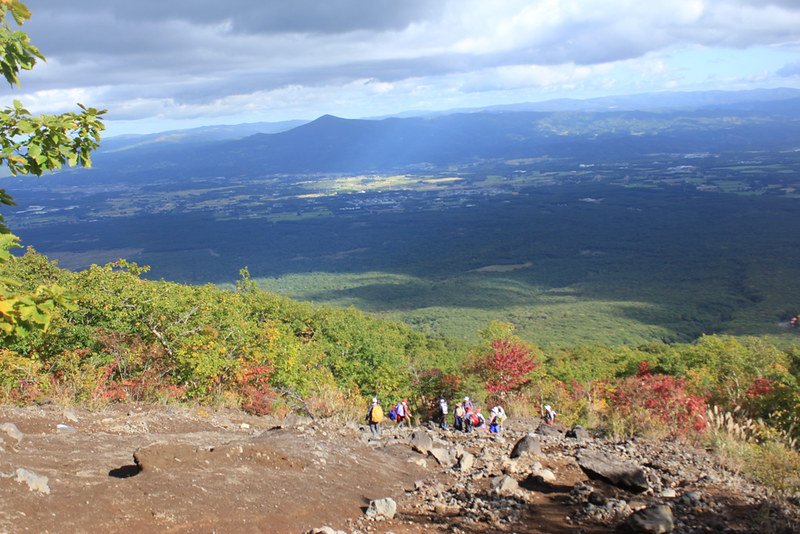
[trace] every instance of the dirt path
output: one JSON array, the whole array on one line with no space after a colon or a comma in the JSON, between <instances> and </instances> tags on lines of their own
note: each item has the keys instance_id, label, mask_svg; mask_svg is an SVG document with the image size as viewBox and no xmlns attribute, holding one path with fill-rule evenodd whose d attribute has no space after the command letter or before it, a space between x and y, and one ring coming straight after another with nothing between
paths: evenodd
<instances>
[{"instance_id":1,"label":"dirt path","mask_svg":"<svg viewBox=\"0 0 800 534\"><path fill-rule=\"evenodd\" d=\"M0 532L186 532L266 533L303 532L326 525L346 532L443 533L471 532L596 533L613 531L622 516L603 515L575 497L575 485L589 484L626 512L657 498L655 494L635 496L602 481L593 480L574 462L575 446L558 437L544 439L541 456L509 463L508 452L528 428L522 421L503 436L430 432L435 447L460 451L475 459L474 467L443 466L432 456L408 446L409 430L389 429L380 442L371 442L358 424L340 425L293 417L280 421L233 411L211 411L166 407L113 406L100 412L54 406L20 408L0 406L0 413L0 431ZM718 477L704 478L689 471L675 475L679 496L690 489L701 488L704 500L693 513L726 518L734 532L744 532L754 513L769 509L757 500L764 491L733 495ZM371 500L390 497L398 503L398 514L389 521L369 521L364 513ZM505 475L519 482L520 488L507 492L492 488ZM674 470L670 460L648 451L652 464L663 471ZM530 476L531 469L548 469L556 478L548 482ZM731 497L730 506L721 505L724 496ZM639 450L630 446L625 454L633 455ZM675 511L687 509L675 501Z\"/></svg>"},{"instance_id":2,"label":"dirt path","mask_svg":"<svg viewBox=\"0 0 800 534\"><path fill-rule=\"evenodd\" d=\"M253 417L240 412L214 413L159 407L138 408L118 407L99 413L53 407L23 409L0 407L0 423L12 421L23 435L19 442L5 434L0 457L0 486L3 498L0 508L0 531L7 532L295 532L326 524L343 524L348 517L359 516L370 500L390 496L400 499L426 472L407 460L415 454L406 446L378 450L359 441L304 424L305 420L287 421L284 427L270 418ZM47 493L27 487L17 476L18 468L47 478Z\"/></svg>"}]
</instances>

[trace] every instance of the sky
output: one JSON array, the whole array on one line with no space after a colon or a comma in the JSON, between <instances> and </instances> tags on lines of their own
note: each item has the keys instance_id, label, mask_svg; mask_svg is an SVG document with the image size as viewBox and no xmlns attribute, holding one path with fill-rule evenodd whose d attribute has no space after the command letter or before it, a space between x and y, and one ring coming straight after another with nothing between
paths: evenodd
<instances>
[{"instance_id":1,"label":"sky","mask_svg":"<svg viewBox=\"0 0 800 534\"><path fill-rule=\"evenodd\" d=\"M130 133L150 133L208 125L312 119L327 114L350 118L384 116L409 111L430 111L549 100L672 91L727 90L800 86L800 1L796 0L472 0L142 0L23 0L34 15L23 27L48 61L21 75L21 88L6 87L3 106L18 98L33 113L58 113L77 109L75 103L108 110L106 136Z\"/></svg>"}]
</instances>

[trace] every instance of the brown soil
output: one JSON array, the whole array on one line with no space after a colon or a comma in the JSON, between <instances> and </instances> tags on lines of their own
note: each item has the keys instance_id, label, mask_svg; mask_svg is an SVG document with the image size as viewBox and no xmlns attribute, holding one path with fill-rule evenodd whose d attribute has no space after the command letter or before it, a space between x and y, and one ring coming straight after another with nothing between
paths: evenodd
<instances>
[{"instance_id":1,"label":"brown soil","mask_svg":"<svg viewBox=\"0 0 800 534\"><path fill-rule=\"evenodd\" d=\"M12 435L0 431L0 532L232 532L303 532L326 525L349 532L393 532L397 534L460 532L600 533L613 531L614 525L576 519L581 507L570 500L570 491L576 482L590 482L611 495L620 490L589 479L568 454L546 454L541 464L558 474L555 483L522 482L521 514L516 521L464 521L463 509L432 504L431 493L452 494L454 485L466 480L453 470L440 468L434 459L416 452L404 442L410 431L390 428L380 442L367 442L365 433L357 424L341 425L291 417L281 421L234 411L211 411L159 406L113 406L98 412L54 406L18 408L0 406L0 423L13 423L23 435L19 443ZM509 452L515 441L512 430L505 438L441 434L480 456L481 440ZM368 521L363 514L371 500L391 496L399 504L396 518L382 522ZM468 479L462 492L490 498L490 470ZM727 513L741 525L759 508L750 505L737 512L734 507L750 501L733 499ZM20 468L47 478L45 487L35 487L19 477ZM732 497L725 488L718 497Z\"/></svg>"}]
</instances>

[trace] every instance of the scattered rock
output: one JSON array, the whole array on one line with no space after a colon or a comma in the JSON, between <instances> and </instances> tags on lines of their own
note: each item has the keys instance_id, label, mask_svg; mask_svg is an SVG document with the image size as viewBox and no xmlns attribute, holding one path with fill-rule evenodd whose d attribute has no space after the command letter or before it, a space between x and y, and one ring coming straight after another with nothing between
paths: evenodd
<instances>
[{"instance_id":1,"label":"scattered rock","mask_svg":"<svg viewBox=\"0 0 800 534\"><path fill-rule=\"evenodd\" d=\"M43 494L50 494L49 481L48 477L37 474L23 468L17 468L16 473L16 481L26 483L31 491L36 491Z\"/></svg>"},{"instance_id":2,"label":"scattered rock","mask_svg":"<svg viewBox=\"0 0 800 534\"><path fill-rule=\"evenodd\" d=\"M447 468L452 467L454 463L452 456L449 450L444 448L440 448L432 448L427 453L434 457L441 466Z\"/></svg>"},{"instance_id":3,"label":"scattered rock","mask_svg":"<svg viewBox=\"0 0 800 534\"><path fill-rule=\"evenodd\" d=\"M434 446L432 438L425 432L421 431L415 431L410 435L409 440L411 447L415 450L423 454L427 454Z\"/></svg>"},{"instance_id":4,"label":"scattered rock","mask_svg":"<svg viewBox=\"0 0 800 534\"><path fill-rule=\"evenodd\" d=\"M328 526L321 527L315 528L306 532L306 534L347 534L346 531L336 530Z\"/></svg>"},{"instance_id":5,"label":"scattered rock","mask_svg":"<svg viewBox=\"0 0 800 534\"><path fill-rule=\"evenodd\" d=\"M590 439L591 436L585 428L579 425L576 425L570 430L566 432L565 436L568 438L583 440Z\"/></svg>"},{"instance_id":6,"label":"scattered rock","mask_svg":"<svg viewBox=\"0 0 800 534\"><path fill-rule=\"evenodd\" d=\"M0 430L6 433L10 438L14 440L18 443L22 440L24 436L23 434L14 423L7 422L0 425Z\"/></svg>"},{"instance_id":7,"label":"scattered rock","mask_svg":"<svg viewBox=\"0 0 800 534\"><path fill-rule=\"evenodd\" d=\"M594 491L588 495L588 503L598 506L605 506L608 502L608 498L598 491Z\"/></svg>"},{"instance_id":8,"label":"scattered rock","mask_svg":"<svg viewBox=\"0 0 800 534\"><path fill-rule=\"evenodd\" d=\"M699 492L695 491L687 491L681 498L681 502L691 507L695 507L701 505L702 501L702 496Z\"/></svg>"},{"instance_id":9,"label":"scattered rock","mask_svg":"<svg viewBox=\"0 0 800 534\"><path fill-rule=\"evenodd\" d=\"M512 494L517 493L520 489L519 485L516 479L507 475L492 478L491 486L494 491L499 494Z\"/></svg>"},{"instance_id":10,"label":"scattered rock","mask_svg":"<svg viewBox=\"0 0 800 534\"><path fill-rule=\"evenodd\" d=\"M541 445L539 436L532 433L529 433L518 441L515 445L510 454L511 458L518 458L526 454L541 455Z\"/></svg>"},{"instance_id":11,"label":"scattered rock","mask_svg":"<svg viewBox=\"0 0 800 534\"><path fill-rule=\"evenodd\" d=\"M426 459L427 458L423 458L419 457L420 458L411 458L407 461L423 468L427 468L428 467L428 463Z\"/></svg>"},{"instance_id":12,"label":"scattered rock","mask_svg":"<svg viewBox=\"0 0 800 534\"><path fill-rule=\"evenodd\" d=\"M652 534L663 534L671 532L674 528L674 521L671 509L668 505L662 504L650 506L641 510L637 511L630 515L623 525L623 529L633 533Z\"/></svg>"},{"instance_id":13,"label":"scattered rock","mask_svg":"<svg viewBox=\"0 0 800 534\"><path fill-rule=\"evenodd\" d=\"M543 422L536 429L535 433L542 436L557 437L559 438L563 436L565 432L564 428L557 425L549 425Z\"/></svg>"},{"instance_id":14,"label":"scattered rock","mask_svg":"<svg viewBox=\"0 0 800 534\"><path fill-rule=\"evenodd\" d=\"M555 481L557 477L551 470L547 469L538 469L533 472L533 476L540 478L544 482L550 483Z\"/></svg>"},{"instance_id":15,"label":"scattered rock","mask_svg":"<svg viewBox=\"0 0 800 534\"><path fill-rule=\"evenodd\" d=\"M719 466L709 454L686 443L637 438L621 441L596 435L586 440L532 434L536 455L522 443L532 428L530 419L509 421L503 441L489 434L388 427L380 444L371 447L358 441L359 425L315 419L308 427L268 430L273 422L228 411L181 419L165 408L144 419L140 412L115 418L127 424L148 423L151 435L111 435L103 421L123 408L113 407L101 413L81 412L77 435L54 432L57 421L70 424L59 405L30 408L23 418L16 407L0 407L0 421L13 421L26 430L22 446L13 450L7 427L0 431L7 452L0 454L0 485L8 486L0 512L16 529L34 523L40 531L59 532L67 525L76 531L97 531L123 519L127 531L163 531L197 524L188 502L209 511L201 529L236 532L269 531L320 534L407 532L607 532L616 528L631 533L756 532L752 510L759 509L774 532L800 532L800 508L794 500L771 499L765 488ZM587 469L592 453L596 462L642 470L649 489L633 496L627 485L613 483L614 475L597 467L602 476ZM109 475L120 503L142 499L143 505L119 519L119 509L108 506ZM299 498L305 503L286 514L286 502L297 502L298 495L324 495L324 499ZM392 507L386 500L364 501L364 495L403 498ZM413 451L410 436L415 430L419 449L431 448L425 455ZM169 490L174 499L164 499L163 491L142 493L147 486ZM118 481L141 471L134 483ZM57 487L50 489L48 479L37 474L47 474ZM131 465L130 455L135 450L137 466ZM508 454L518 443L517 458ZM242 433L244 420L252 427ZM237 492L226 491L236 483Z\"/></svg>"},{"instance_id":16,"label":"scattered rock","mask_svg":"<svg viewBox=\"0 0 800 534\"><path fill-rule=\"evenodd\" d=\"M588 502L588 498L594 491L594 487L583 482L579 481L580 482L576 482L570 492L570 497L571 501L578 504Z\"/></svg>"},{"instance_id":17,"label":"scattered rock","mask_svg":"<svg viewBox=\"0 0 800 534\"><path fill-rule=\"evenodd\" d=\"M647 490L649 486L643 469L631 463L620 460L600 451L591 451L584 449L579 452L577 459L579 465L589 476L597 476L604 479L617 486L639 492Z\"/></svg>"},{"instance_id":18,"label":"scattered rock","mask_svg":"<svg viewBox=\"0 0 800 534\"><path fill-rule=\"evenodd\" d=\"M313 418L307 417L291 414L283 418L280 422L280 426L285 427L300 427L309 425L313 422Z\"/></svg>"},{"instance_id":19,"label":"scattered rock","mask_svg":"<svg viewBox=\"0 0 800 534\"><path fill-rule=\"evenodd\" d=\"M65 408L63 414L66 419L72 422L78 422L78 418L77 417L71 409L67 408Z\"/></svg>"},{"instance_id":20,"label":"scattered rock","mask_svg":"<svg viewBox=\"0 0 800 534\"><path fill-rule=\"evenodd\" d=\"M57 432L62 433L75 433L76 431L75 427L69 425L58 423L60 424L56 424Z\"/></svg>"},{"instance_id":21,"label":"scattered rock","mask_svg":"<svg viewBox=\"0 0 800 534\"><path fill-rule=\"evenodd\" d=\"M397 510L397 503L391 498L386 498L370 501L369 506L365 514L369 518L378 520L385 519L393 519Z\"/></svg>"},{"instance_id":22,"label":"scattered rock","mask_svg":"<svg viewBox=\"0 0 800 534\"><path fill-rule=\"evenodd\" d=\"M468 452L464 451L460 456L458 466L461 472L464 473L469 472L472 468L474 464L474 455Z\"/></svg>"}]
</instances>

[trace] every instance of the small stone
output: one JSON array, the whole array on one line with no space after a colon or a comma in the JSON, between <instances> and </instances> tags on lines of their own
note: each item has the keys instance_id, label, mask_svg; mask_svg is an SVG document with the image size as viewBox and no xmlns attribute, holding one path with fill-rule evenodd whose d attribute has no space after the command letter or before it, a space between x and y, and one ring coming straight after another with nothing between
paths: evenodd
<instances>
[{"instance_id":1,"label":"small stone","mask_svg":"<svg viewBox=\"0 0 800 534\"><path fill-rule=\"evenodd\" d=\"M78 418L77 417L71 409L67 408L66 408L63 413L64 417L68 420L72 422L78 422Z\"/></svg>"},{"instance_id":2,"label":"small stone","mask_svg":"<svg viewBox=\"0 0 800 534\"><path fill-rule=\"evenodd\" d=\"M346 534L346 531L336 530L328 526L324 526L322 527L315 528L306 532L306 534Z\"/></svg>"},{"instance_id":3,"label":"small stone","mask_svg":"<svg viewBox=\"0 0 800 534\"><path fill-rule=\"evenodd\" d=\"M453 460L449 450L442 448L432 448L427 453L433 456L442 467L448 468L453 466Z\"/></svg>"},{"instance_id":4,"label":"small stone","mask_svg":"<svg viewBox=\"0 0 800 534\"><path fill-rule=\"evenodd\" d=\"M433 440L428 434L422 431L414 431L410 436L409 440L413 449L423 454L426 454L434 448Z\"/></svg>"},{"instance_id":5,"label":"small stone","mask_svg":"<svg viewBox=\"0 0 800 534\"><path fill-rule=\"evenodd\" d=\"M22 440L24 436L23 434L14 423L7 423L0 424L0 430L6 433L10 438L14 440L18 443Z\"/></svg>"},{"instance_id":6,"label":"small stone","mask_svg":"<svg viewBox=\"0 0 800 534\"><path fill-rule=\"evenodd\" d=\"M608 498L599 492L595 491L588 496L588 502L597 506L605 506L608 502Z\"/></svg>"},{"instance_id":7,"label":"small stone","mask_svg":"<svg viewBox=\"0 0 800 534\"><path fill-rule=\"evenodd\" d=\"M702 496L700 492L694 491L687 491L684 495L682 499L685 503L691 506L699 506L702 500Z\"/></svg>"},{"instance_id":8,"label":"small stone","mask_svg":"<svg viewBox=\"0 0 800 534\"><path fill-rule=\"evenodd\" d=\"M566 432L566 437L576 439L583 440L591 438L588 432L583 426L577 425L570 430Z\"/></svg>"},{"instance_id":9,"label":"small stone","mask_svg":"<svg viewBox=\"0 0 800 534\"><path fill-rule=\"evenodd\" d=\"M393 519L396 513L397 507L396 502L390 497L371 501L367 510L365 513L366 517L370 519L380 520L385 519Z\"/></svg>"},{"instance_id":10,"label":"small stone","mask_svg":"<svg viewBox=\"0 0 800 534\"><path fill-rule=\"evenodd\" d=\"M635 512L629 516L623 525L631 532L645 534L665 534L671 532L674 528L674 520L672 512L668 505L660 504L643 509Z\"/></svg>"},{"instance_id":11,"label":"small stone","mask_svg":"<svg viewBox=\"0 0 800 534\"><path fill-rule=\"evenodd\" d=\"M550 483L556 480L556 476L551 470L547 469L539 469L534 472L534 475L539 477L542 481Z\"/></svg>"},{"instance_id":12,"label":"small stone","mask_svg":"<svg viewBox=\"0 0 800 534\"><path fill-rule=\"evenodd\" d=\"M50 494L50 489L48 484L49 480L46 476L39 475L31 471L21 468L17 468L16 473L16 481L28 483L27 484L30 490L45 494Z\"/></svg>"},{"instance_id":13,"label":"small stone","mask_svg":"<svg viewBox=\"0 0 800 534\"><path fill-rule=\"evenodd\" d=\"M461 472L467 472L471 470L473 466L475 457L471 453L467 452L463 452L459 460L458 466Z\"/></svg>"},{"instance_id":14,"label":"small stone","mask_svg":"<svg viewBox=\"0 0 800 534\"><path fill-rule=\"evenodd\" d=\"M519 489L519 485L515 478L505 475L503 476L495 477L491 483L492 489L497 493L516 493Z\"/></svg>"}]
</instances>

